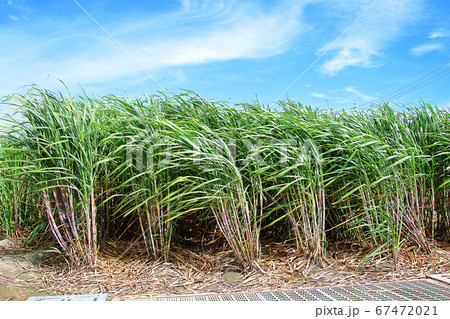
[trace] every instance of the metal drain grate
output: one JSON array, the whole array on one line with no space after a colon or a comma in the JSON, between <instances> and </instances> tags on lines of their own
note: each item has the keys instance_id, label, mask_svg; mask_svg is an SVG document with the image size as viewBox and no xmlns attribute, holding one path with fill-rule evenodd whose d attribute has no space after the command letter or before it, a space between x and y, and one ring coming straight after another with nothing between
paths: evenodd
<instances>
[{"instance_id":1,"label":"metal drain grate","mask_svg":"<svg viewBox=\"0 0 450 319\"><path fill-rule=\"evenodd\" d=\"M53 296L43 296L31 297L26 300L29 301L107 301L108 297L108 294L94 294L90 295L75 295Z\"/></svg>"},{"instance_id":2,"label":"metal drain grate","mask_svg":"<svg viewBox=\"0 0 450 319\"><path fill-rule=\"evenodd\" d=\"M435 275L428 275L427 278L429 278L437 280L443 282L447 284L450 284L450 274L437 274Z\"/></svg>"},{"instance_id":3,"label":"metal drain grate","mask_svg":"<svg viewBox=\"0 0 450 319\"><path fill-rule=\"evenodd\" d=\"M280 291L249 293L241 293L217 295L196 295L186 296L156 297L141 299L148 301L437 301L450 300L450 287L431 279L426 279L422 280L389 283L369 284L354 286L344 286L317 288L312 288L288 291Z\"/></svg>"}]
</instances>

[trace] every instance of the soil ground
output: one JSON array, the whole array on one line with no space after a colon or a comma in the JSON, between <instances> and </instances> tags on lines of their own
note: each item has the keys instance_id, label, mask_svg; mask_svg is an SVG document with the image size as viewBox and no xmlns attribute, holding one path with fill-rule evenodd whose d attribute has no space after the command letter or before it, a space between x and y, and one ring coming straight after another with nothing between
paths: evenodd
<instances>
[{"instance_id":1,"label":"soil ground","mask_svg":"<svg viewBox=\"0 0 450 319\"><path fill-rule=\"evenodd\" d=\"M437 244L431 255L424 254L413 246L404 248L400 254L396 270L390 258L378 258L360 265L361 258L371 249L354 243L339 242L329 246L328 263L323 267L317 267L308 263L308 259L288 245L276 244L264 245L261 261L252 269L241 270L236 264L230 251L215 252L198 249L173 249L170 263L147 259L138 244L131 247L128 242L114 243L105 248L99 256L97 265L93 267L70 268L61 257L54 261L55 253L51 253L51 246L29 248L25 248L21 240L7 239L4 235L0 237L0 300L25 300L31 296L108 293L109 300L129 300L154 296L181 295L205 293L223 293L253 291L264 291L310 287L367 283L417 279L424 278L427 274L450 273L450 244Z\"/></svg>"},{"instance_id":2,"label":"soil ground","mask_svg":"<svg viewBox=\"0 0 450 319\"><path fill-rule=\"evenodd\" d=\"M47 255L41 250L34 250L24 249L22 243L17 240L12 240L0 237L0 300L24 300L30 296L41 295L44 293L39 289L38 281L42 276L42 271L39 267L39 262Z\"/></svg>"}]
</instances>

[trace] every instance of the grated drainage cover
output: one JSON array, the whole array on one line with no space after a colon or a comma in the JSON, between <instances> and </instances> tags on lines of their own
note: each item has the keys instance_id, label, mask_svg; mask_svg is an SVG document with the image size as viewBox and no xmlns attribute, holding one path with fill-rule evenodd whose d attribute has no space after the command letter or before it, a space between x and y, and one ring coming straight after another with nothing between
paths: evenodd
<instances>
[{"instance_id":1,"label":"grated drainage cover","mask_svg":"<svg viewBox=\"0 0 450 319\"><path fill-rule=\"evenodd\" d=\"M244 293L225 294L180 296L164 297L153 297L140 300L153 301L437 301L450 300L450 286L445 285L432 279L423 279L425 280L406 281L400 282L373 284L368 284L353 286L344 286L302 289L289 291L276 291L266 292Z\"/></svg>"},{"instance_id":2,"label":"grated drainage cover","mask_svg":"<svg viewBox=\"0 0 450 319\"><path fill-rule=\"evenodd\" d=\"M89 295L75 295L53 296L43 296L31 297L26 300L29 301L107 301L108 298L108 294L93 294Z\"/></svg>"},{"instance_id":3,"label":"grated drainage cover","mask_svg":"<svg viewBox=\"0 0 450 319\"><path fill-rule=\"evenodd\" d=\"M428 275L427 278L429 278L437 280L447 284L450 284L450 274L437 274L433 275Z\"/></svg>"}]
</instances>

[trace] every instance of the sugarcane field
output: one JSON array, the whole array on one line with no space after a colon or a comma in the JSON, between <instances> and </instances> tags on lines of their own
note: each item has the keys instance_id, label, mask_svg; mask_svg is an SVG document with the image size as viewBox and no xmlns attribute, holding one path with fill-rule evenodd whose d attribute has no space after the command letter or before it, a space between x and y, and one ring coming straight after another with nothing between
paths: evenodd
<instances>
[{"instance_id":1,"label":"sugarcane field","mask_svg":"<svg viewBox=\"0 0 450 319\"><path fill-rule=\"evenodd\" d=\"M0 300L26 300L29 296L91 294L108 293L110 300L127 300L156 296L262 291L418 279L432 273L450 273L450 114L447 109L425 103L396 107L381 102L365 109L339 110L314 108L289 99L280 100L272 107L257 102L233 104L205 99L190 90L173 95L158 94L135 97L73 95L34 86L25 93L8 96L3 102L14 106L16 114L3 117L0 141Z\"/></svg>"}]
</instances>

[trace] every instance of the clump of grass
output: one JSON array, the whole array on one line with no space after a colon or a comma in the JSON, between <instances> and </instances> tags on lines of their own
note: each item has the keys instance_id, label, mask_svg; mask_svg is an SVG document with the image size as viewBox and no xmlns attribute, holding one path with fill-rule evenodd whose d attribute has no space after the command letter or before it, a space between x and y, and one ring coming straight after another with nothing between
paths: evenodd
<instances>
[{"instance_id":1,"label":"clump of grass","mask_svg":"<svg viewBox=\"0 0 450 319\"><path fill-rule=\"evenodd\" d=\"M90 99L77 101L70 97L57 96L45 90L35 88L26 96L19 96L15 103L19 108L20 119L12 122L5 137L5 147L14 151L14 163L9 156L2 158L9 164L4 173L13 174L19 171L25 180L32 181L32 186L25 194L42 203L42 212L46 217L55 238L72 263L83 263L94 264L96 260L97 248L97 210L100 187L99 183L104 175L104 168L108 162L102 147L102 108ZM13 178L16 183L22 179L17 173Z\"/></svg>"}]
</instances>

